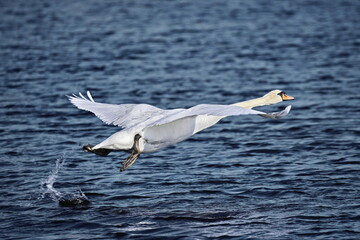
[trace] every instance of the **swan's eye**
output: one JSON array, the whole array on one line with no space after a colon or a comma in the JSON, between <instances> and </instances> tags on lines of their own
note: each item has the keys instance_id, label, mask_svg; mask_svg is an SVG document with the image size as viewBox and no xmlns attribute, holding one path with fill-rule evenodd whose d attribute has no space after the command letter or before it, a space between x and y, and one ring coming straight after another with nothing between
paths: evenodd
<instances>
[{"instance_id":1,"label":"swan's eye","mask_svg":"<svg viewBox=\"0 0 360 240\"><path fill-rule=\"evenodd\" d=\"M282 96L286 93L283 92L281 92L276 95Z\"/></svg>"}]
</instances>

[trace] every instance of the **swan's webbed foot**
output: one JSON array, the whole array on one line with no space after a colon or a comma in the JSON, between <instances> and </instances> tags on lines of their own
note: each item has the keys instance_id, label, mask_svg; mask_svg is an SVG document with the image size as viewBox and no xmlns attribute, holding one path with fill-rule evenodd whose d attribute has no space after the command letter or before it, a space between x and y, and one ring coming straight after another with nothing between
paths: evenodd
<instances>
[{"instance_id":1,"label":"swan's webbed foot","mask_svg":"<svg viewBox=\"0 0 360 240\"><path fill-rule=\"evenodd\" d=\"M91 152L96 154L100 156L106 156L111 152L113 151L109 149L99 148L101 149L93 149L94 146L92 145L87 145L83 147L83 151L87 152Z\"/></svg>"},{"instance_id":2,"label":"swan's webbed foot","mask_svg":"<svg viewBox=\"0 0 360 240\"><path fill-rule=\"evenodd\" d=\"M139 139L142 137L138 134L136 134L134 138L134 144L132 148L132 152L130 156L122 162L122 166L120 169L120 171L124 171L129 168L133 165L140 155Z\"/></svg>"}]
</instances>

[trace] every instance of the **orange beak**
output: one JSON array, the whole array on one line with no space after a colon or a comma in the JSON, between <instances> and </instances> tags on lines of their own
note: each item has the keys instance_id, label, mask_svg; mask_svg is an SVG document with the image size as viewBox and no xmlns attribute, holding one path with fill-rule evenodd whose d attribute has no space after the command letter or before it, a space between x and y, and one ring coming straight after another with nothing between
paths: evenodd
<instances>
[{"instance_id":1,"label":"orange beak","mask_svg":"<svg viewBox=\"0 0 360 240\"><path fill-rule=\"evenodd\" d=\"M284 93L281 95L283 101L290 100L294 100L295 98L291 96L289 96Z\"/></svg>"}]
</instances>

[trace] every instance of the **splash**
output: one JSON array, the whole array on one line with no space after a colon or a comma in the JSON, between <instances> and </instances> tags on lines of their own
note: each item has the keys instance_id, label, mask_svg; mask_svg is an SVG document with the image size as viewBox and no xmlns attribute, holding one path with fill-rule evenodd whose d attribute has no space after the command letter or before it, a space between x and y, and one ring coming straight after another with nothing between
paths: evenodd
<instances>
[{"instance_id":1,"label":"splash","mask_svg":"<svg viewBox=\"0 0 360 240\"><path fill-rule=\"evenodd\" d=\"M54 169L51 172L47 179L41 182L41 188L42 192L43 192L41 197L44 198L48 195L55 201L56 201L61 198L63 194L59 191L54 188L54 186L53 186L58 176L60 171L64 164L66 159L66 153L62 153L64 154L59 158L56 160L56 164Z\"/></svg>"},{"instance_id":2,"label":"splash","mask_svg":"<svg viewBox=\"0 0 360 240\"><path fill-rule=\"evenodd\" d=\"M43 199L50 196L52 200L58 202L62 206L68 207L72 207L80 205L88 205L90 202L80 188L79 188L77 193L63 193L54 188L54 184L59 175L60 171L63 167L68 155L73 153L75 149L67 153L63 153L61 157L57 159L54 169L50 173L50 174L46 179L41 182L41 189L42 193L40 198Z\"/></svg>"}]
</instances>

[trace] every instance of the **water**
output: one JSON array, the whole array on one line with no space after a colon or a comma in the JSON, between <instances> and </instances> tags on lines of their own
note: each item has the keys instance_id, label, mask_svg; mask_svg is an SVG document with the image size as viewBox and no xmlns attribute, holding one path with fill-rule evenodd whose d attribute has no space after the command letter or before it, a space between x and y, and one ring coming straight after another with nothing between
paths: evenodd
<instances>
[{"instance_id":1,"label":"water","mask_svg":"<svg viewBox=\"0 0 360 240\"><path fill-rule=\"evenodd\" d=\"M359 109L360 73L360 2L356 1L166 1L1 1L0 14L0 84L0 150L0 239L303 239L360 239L360 164L359 157L360 113ZM202 103L228 104L261 96L273 89L281 89L297 99L292 102L293 108L287 118L272 120L252 116L230 117L184 142L152 154L145 154L127 171L120 173L119 166L128 153L116 153L101 157L80 151L82 145L98 143L119 129L104 124L94 116L73 107L64 95L91 90L96 101L108 103L148 103L164 108L188 107ZM272 112L284 107L285 103L259 109Z\"/></svg>"}]
</instances>

